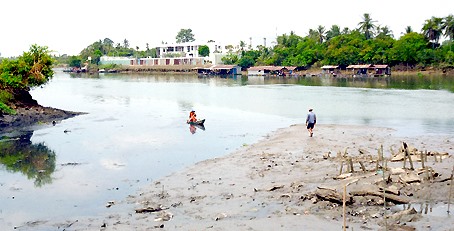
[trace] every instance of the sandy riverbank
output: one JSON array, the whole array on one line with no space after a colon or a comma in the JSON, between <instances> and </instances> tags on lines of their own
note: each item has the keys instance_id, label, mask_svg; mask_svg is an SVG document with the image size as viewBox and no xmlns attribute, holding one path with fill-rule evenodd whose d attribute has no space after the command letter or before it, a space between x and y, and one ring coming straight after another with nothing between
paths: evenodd
<instances>
[{"instance_id":1,"label":"sandy riverbank","mask_svg":"<svg viewBox=\"0 0 454 231\"><path fill-rule=\"evenodd\" d=\"M353 182L347 189L346 221L349 230L453 230L453 217L448 217L446 213L425 215L425 209L440 208L445 211L449 200L450 180L454 162L453 153L454 136L395 137L393 129L361 126L318 125L311 139L302 124L276 131L255 144L243 147L224 157L204 161L154 182L137 193L133 192L124 201L106 202L106 215L94 218L75 218L53 225L57 228L68 230L149 230L157 229L170 230L342 230L343 220L342 193L344 184ZM429 152L424 166L434 171L422 171L422 162L417 161L419 154L412 157L415 170L403 170L403 161L390 162L392 152L396 155L405 141L411 148ZM341 160L352 156L354 172L349 174L346 165L339 180ZM386 160L378 163L386 167L384 176L377 169L377 153L382 144ZM389 202L385 208L383 204L383 187L387 189L385 196ZM50 222L36 222L34 226ZM407 161L406 167L411 168ZM392 205L406 203L399 206Z\"/></svg>"}]
</instances>

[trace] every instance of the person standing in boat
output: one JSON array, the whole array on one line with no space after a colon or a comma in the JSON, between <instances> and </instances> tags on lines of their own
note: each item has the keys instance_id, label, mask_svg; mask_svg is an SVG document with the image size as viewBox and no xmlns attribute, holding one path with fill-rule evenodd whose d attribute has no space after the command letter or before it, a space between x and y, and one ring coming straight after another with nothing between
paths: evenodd
<instances>
[{"instance_id":1,"label":"person standing in boat","mask_svg":"<svg viewBox=\"0 0 454 231\"><path fill-rule=\"evenodd\" d=\"M188 123L191 122L197 122L196 114L194 110L192 110L189 114L189 120L187 121Z\"/></svg>"},{"instance_id":2,"label":"person standing in boat","mask_svg":"<svg viewBox=\"0 0 454 231\"><path fill-rule=\"evenodd\" d=\"M314 136L313 135L313 128L315 127L316 121L316 117L315 113L314 113L312 108L310 108L309 111L308 115L307 113L306 124L307 128L309 133L310 133L310 137Z\"/></svg>"}]
</instances>

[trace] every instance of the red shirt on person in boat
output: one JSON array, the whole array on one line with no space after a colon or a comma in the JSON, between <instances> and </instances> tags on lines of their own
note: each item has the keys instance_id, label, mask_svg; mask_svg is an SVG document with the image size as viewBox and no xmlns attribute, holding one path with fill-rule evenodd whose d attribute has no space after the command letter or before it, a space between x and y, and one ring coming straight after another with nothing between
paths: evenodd
<instances>
[{"instance_id":1,"label":"red shirt on person in boat","mask_svg":"<svg viewBox=\"0 0 454 231\"><path fill-rule=\"evenodd\" d=\"M195 111L191 111L189 115L189 119L188 122L196 122L197 120Z\"/></svg>"}]
</instances>

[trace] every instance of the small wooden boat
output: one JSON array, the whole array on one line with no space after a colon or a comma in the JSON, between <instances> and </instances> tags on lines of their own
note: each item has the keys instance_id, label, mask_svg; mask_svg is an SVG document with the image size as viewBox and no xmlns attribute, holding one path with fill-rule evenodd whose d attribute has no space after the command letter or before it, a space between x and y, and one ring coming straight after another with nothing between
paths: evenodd
<instances>
[{"instance_id":1,"label":"small wooden boat","mask_svg":"<svg viewBox=\"0 0 454 231\"><path fill-rule=\"evenodd\" d=\"M188 124L193 125L202 125L203 127L205 120L206 119L201 119L203 120L198 120L195 122L187 122Z\"/></svg>"}]
</instances>

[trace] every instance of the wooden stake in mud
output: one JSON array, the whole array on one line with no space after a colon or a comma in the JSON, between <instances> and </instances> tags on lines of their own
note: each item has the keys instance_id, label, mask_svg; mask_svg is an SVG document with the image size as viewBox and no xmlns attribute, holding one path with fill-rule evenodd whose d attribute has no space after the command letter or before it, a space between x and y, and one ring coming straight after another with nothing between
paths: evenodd
<instances>
[{"instance_id":1,"label":"wooden stake in mud","mask_svg":"<svg viewBox=\"0 0 454 231\"><path fill-rule=\"evenodd\" d=\"M354 171L352 158L351 157L347 160L349 161L350 173L353 173Z\"/></svg>"},{"instance_id":2,"label":"wooden stake in mud","mask_svg":"<svg viewBox=\"0 0 454 231\"><path fill-rule=\"evenodd\" d=\"M424 158L424 153L422 152L420 152L421 164L421 166L424 170L425 166L424 160L425 156Z\"/></svg>"},{"instance_id":3,"label":"wooden stake in mud","mask_svg":"<svg viewBox=\"0 0 454 231\"><path fill-rule=\"evenodd\" d=\"M414 170L414 168L412 160L410 154L408 150L408 147L406 143L404 141L403 144L404 148L405 156L406 157L408 158L410 165L410 169L413 170ZM404 168L405 166L405 158L404 159Z\"/></svg>"},{"instance_id":4,"label":"wooden stake in mud","mask_svg":"<svg viewBox=\"0 0 454 231\"><path fill-rule=\"evenodd\" d=\"M343 231L346 231L346 192L347 184L345 184L343 190Z\"/></svg>"},{"instance_id":5,"label":"wooden stake in mud","mask_svg":"<svg viewBox=\"0 0 454 231\"><path fill-rule=\"evenodd\" d=\"M366 172L367 171L363 163L361 162L363 161L358 161L360 165L362 170L364 171L362 172Z\"/></svg>"},{"instance_id":6,"label":"wooden stake in mud","mask_svg":"<svg viewBox=\"0 0 454 231\"><path fill-rule=\"evenodd\" d=\"M380 150L381 156L381 160L385 159L384 158L384 152L383 145L381 145Z\"/></svg>"},{"instance_id":7,"label":"wooden stake in mud","mask_svg":"<svg viewBox=\"0 0 454 231\"><path fill-rule=\"evenodd\" d=\"M343 190L343 231L346 231L347 226L346 223L346 192L347 186L358 181L360 179L356 179L352 181L345 184Z\"/></svg>"},{"instance_id":8,"label":"wooden stake in mud","mask_svg":"<svg viewBox=\"0 0 454 231\"><path fill-rule=\"evenodd\" d=\"M450 211L450 206L452 191L453 180L454 174L454 165L453 168L451 175L450 186L450 188L448 202L448 208L447 212L449 215Z\"/></svg>"},{"instance_id":9,"label":"wooden stake in mud","mask_svg":"<svg viewBox=\"0 0 454 231\"><path fill-rule=\"evenodd\" d=\"M343 166L344 162L342 159L340 165L340 170L339 175L341 175L343 171Z\"/></svg>"}]
</instances>

